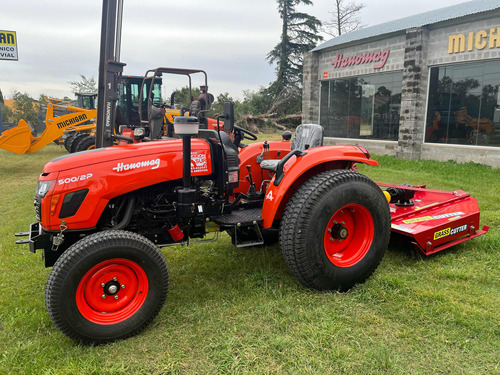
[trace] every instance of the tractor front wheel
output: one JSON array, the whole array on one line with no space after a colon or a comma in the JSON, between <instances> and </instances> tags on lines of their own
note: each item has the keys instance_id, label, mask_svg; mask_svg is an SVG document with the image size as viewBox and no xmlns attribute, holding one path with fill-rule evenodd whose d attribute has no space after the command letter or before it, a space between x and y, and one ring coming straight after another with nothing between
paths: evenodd
<instances>
[{"instance_id":1,"label":"tractor front wheel","mask_svg":"<svg viewBox=\"0 0 500 375\"><path fill-rule=\"evenodd\" d=\"M166 298L169 280L167 266L163 255L153 243L138 234L124 231L107 231L97 233L84 238L71 246L58 260L50 272L46 287L46 306L50 317L56 326L68 337L85 344L99 344L129 337L138 333L148 325L159 312Z\"/></svg>"},{"instance_id":2,"label":"tractor front wheel","mask_svg":"<svg viewBox=\"0 0 500 375\"><path fill-rule=\"evenodd\" d=\"M367 279L379 265L387 247L390 235L390 217L389 206L380 188L366 176L350 170L330 170L317 175L306 181L294 194L287 204L281 222L280 243L285 261L294 275L306 286L321 290L337 290L344 291Z\"/></svg>"}]
</instances>

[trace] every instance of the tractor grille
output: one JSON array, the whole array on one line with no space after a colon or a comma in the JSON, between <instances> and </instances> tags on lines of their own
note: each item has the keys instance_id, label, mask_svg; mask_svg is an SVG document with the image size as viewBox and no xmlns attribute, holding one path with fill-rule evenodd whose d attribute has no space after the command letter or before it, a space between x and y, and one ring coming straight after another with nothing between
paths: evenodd
<instances>
[{"instance_id":1,"label":"tractor grille","mask_svg":"<svg viewBox=\"0 0 500 375\"><path fill-rule=\"evenodd\" d=\"M37 198L35 198L34 202L35 212L35 216L37 221L41 221L41 199Z\"/></svg>"}]
</instances>

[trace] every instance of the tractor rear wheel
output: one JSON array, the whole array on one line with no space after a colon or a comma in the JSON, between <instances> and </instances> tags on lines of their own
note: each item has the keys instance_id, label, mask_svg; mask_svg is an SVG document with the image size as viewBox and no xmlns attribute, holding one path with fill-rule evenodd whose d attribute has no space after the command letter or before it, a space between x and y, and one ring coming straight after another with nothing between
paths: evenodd
<instances>
[{"instance_id":1,"label":"tractor rear wheel","mask_svg":"<svg viewBox=\"0 0 500 375\"><path fill-rule=\"evenodd\" d=\"M306 181L294 194L287 204L281 221L280 244L285 261L292 272L303 285L321 290L337 290L344 291L367 279L379 265L388 245L390 234L390 217L389 206L380 188L366 176L350 170L331 170L319 174Z\"/></svg>"},{"instance_id":2,"label":"tractor rear wheel","mask_svg":"<svg viewBox=\"0 0 500 375\"><path fill-rule=\"evenodd\" d=\"M74 244L62 254L49 274L45 293L47 310L52 321L66 336L85 344L99 344L126 338L137 334L149 324L159 312L166 298L169 280L166 262L163 255L154 244L147 239L137 234L125 231L106 231L94 234L84 238Z\"/></svg>"},{"instance_id":3,"label":"tractor rear wheel","mask_svg":"<svg viewBox=\"0 0 500 375\"><path fill-rule=\"evenodd\" d=\"M77 152L95 149L95 136L92 136L88 135L88 136L80 140L76 146L75 151Z\"/></svg>"}]
</instances>

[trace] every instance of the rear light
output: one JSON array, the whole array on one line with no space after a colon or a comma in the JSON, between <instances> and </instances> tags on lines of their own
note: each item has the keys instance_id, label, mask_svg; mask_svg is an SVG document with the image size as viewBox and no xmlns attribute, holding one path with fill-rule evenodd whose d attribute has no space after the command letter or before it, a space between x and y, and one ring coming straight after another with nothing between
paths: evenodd
<instances>
[{"instance_id":1,"label":"rear light","mask_svg":"<svg viewBox=\"0 0 500 375\"><path fill-rule=\"evenodd\" d=\"M139 128L135 128L134 131L134 137L138 139L141 139L145 137L145 129L141 127Z\"/></svg>"}]
</instances>

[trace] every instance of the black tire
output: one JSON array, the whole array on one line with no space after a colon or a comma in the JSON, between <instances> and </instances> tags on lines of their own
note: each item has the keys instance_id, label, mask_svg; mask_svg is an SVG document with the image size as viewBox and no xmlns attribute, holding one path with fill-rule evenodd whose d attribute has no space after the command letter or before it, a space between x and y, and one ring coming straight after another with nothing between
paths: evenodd
<instances>
[{"instance_id":1,"label":"black tire","mask_svg":"<svg viewBox=\"0 0 500 375\"><path fill-rule=\"evenodd\" d=\"M69 150L70 153L75 153L76 151L76 147L81 140L87 137L88 137L88 133L78 133L68 142Z\"/></svg>"},{"instance_id":2,"label":"black tire","mask_svg":"<svg viewBox=\"0 0 500 375\"><path fill-rule=\"evenodd\" d=\"M60 331L70 338L84 344L100 344L126 338L138 334L153 320L163 306L168 290L169 277L166 262L163 255L151 241L137 234L125 231L104 231L85 237L68 248L56 262L49 275L45 290L46 305L50 318Z\"/></svg>"},{"instance_id":3,"label":"black tire","mask_svg":"<svg viewBox=\"0 0 500 375\"><path fill-rule=\"evenodd\" d=\"M95 141L95 136L92 136L88 135L88 136L84 138L79 141L75 148L75 152L85 151L88 150L95 149L95 145L96 139Z\"/></svg>"},{"instance_id":4,"label":"black tire","mask_svg":"<svg viewBox=\"0 0 500 375\"><path fill-rule=\"evenodd\" d=\"M380 188L366 176L350 170L331 170L319 174L306 181L294 194L285 207L280 229L280 244L285 261L293 274L305 286L320 290L335 290L346 291L358 283L365 281L375 270L381 262L390 238L390 215L389 206Z\"/></svg>"},{"instance_id":5,"label":"black tire","mask_svg":"<svg viewBox=\"0 0 500 375\"><path fill-rule=\"evenodd\" d=\"M79 133L73 132L68 134L64 140L64 146L67 151L70 152L70 142L72 142L72 139Z\"/></svg>"}]
</instances>

